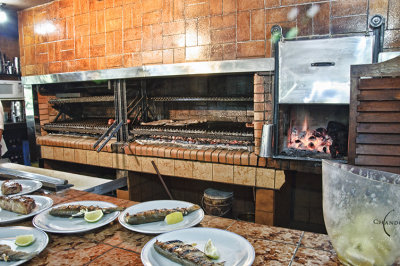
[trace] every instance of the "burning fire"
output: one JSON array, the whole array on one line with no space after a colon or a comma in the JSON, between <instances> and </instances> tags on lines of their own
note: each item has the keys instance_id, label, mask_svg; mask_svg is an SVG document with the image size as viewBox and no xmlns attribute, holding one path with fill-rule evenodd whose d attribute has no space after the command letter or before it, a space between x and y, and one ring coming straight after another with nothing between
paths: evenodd
<instances>
[{"instance_id":1,"label":"burning fire","mask_svg":"<svg viewBox=\"0 0 400 266\"><path fill-rule=\"evenodd\" d=\"M302 129L300 130L294 127L289 128L288 141L288 148L291 148L303 150L309 150L324 153L330 153L329 148L332 144L332 140L328 134L326 128L318 128L314 130L310 130L308 127L308 120L306 116L303 123Z\"/></svg>"}]
</instances>

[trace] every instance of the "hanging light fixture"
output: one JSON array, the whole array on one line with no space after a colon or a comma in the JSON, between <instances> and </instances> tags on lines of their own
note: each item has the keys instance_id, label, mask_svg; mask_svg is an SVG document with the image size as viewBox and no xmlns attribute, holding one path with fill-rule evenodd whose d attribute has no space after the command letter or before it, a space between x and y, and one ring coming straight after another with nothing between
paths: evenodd
<instances>
[{"instance_id":1,"label":"hanging light fixture","mask_svg":"<svg viewBox=\"0 0 400 266\"><path fill-rule=\"evenodd\" d=\"M3 23L7 21L8 19L7 14L5 9L5 5L4 3L0 3L0 23Z\"/></svg>"}]
</instances>

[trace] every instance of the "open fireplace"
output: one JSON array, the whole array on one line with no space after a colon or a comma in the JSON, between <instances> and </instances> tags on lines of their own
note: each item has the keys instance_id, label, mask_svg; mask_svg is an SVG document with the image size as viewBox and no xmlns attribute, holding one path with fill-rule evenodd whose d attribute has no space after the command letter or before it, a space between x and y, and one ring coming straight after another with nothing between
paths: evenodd
<instances>
[{"instance_id":1,"label":"open fireplace","mask_svg":"<svg viewBox=\"0 0 400 266\"><path fill-rule=\"evenodd\" d=\"M310 40L282 41L278 44L279 63L275 81L275 113L274 118L275 132L275 156L287 159L317 160L324 159L330 159L347 160L348 146L349 105L350 97L350 66L354 64L363 64L372 62L373 41L371 36L354 36L350 37Z\"/></svg>"},{"instance_id":2,"label":"open fireplace","mask_svg":"<svg viewBox=\"0 0 400 266\"><path fill-rule=\"evenodd\" d=\"M347 155L348 131L348 115L349 109L347 105L280 105L280 119L279 123L281 133L279 143L280 143L279 152L280 155L294 157L306 157L322 159L328 159L332 158L339 159L345 159Z\"/></svg>"}]
</instances>

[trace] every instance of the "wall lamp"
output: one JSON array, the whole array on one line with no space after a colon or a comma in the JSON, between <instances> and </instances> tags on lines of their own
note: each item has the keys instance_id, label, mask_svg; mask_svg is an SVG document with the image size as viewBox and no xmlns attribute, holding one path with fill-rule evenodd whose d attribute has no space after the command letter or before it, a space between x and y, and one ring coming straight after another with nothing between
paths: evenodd
<instances>
[{"instance_id":1,"label":"wall lamp","mask_svg":"<svg viewBox=\"0 0 400 266\"><path fill-rule=\"evenodd\" d=\"M6 22L8 18L7 15L5 8L6 5L4 3L0 3L0 23L2 23Z\"/></svg>"}]
</instances>

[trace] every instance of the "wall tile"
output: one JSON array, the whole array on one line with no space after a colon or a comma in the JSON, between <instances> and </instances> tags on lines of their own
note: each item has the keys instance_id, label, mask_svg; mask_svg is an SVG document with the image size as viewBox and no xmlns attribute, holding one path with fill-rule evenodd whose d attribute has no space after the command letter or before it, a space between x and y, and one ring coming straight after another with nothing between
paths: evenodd
<instances>
[{"instance_id":1,"label":"wall tile","mask_svg":"<svg viewBox=\"0 0 400 266\"><path fill-rule=\"evenodd\" d=\"M237 40L240 41L246 41L250 40L250 12L248 11L244 11L246 12L242 12L238 13L237 20L238 20L237 25L238 23L237 34Z\"/></svg>"},{"instance_id":2,"label":"wall tile","mask_svg":"<svg viewBox=\"0 0 400 266\"><path fill-rule=\"evenodd\" d=\"M234 184L250 186L255 186L256 182L256 168L254 167L239 166L235 165L233 170L234 176Z\"/></svg>"},{"instance_id":3,"label":"wall tile","mask_svg":"<svg viewBox=\"0 0 400 266\"><path fill-rule=\"evenodd\" d=\"M156 164L161 175L175 176L175 172L174 161L175 160L158 158L157 160L157 164Z\"/></svg>"},{"instance_id":4,"label":"wall tile","mask_svg":"<svg viewBox=\"0 0 400 266\"><path fill-rule=\"evenodd\" d=\"M259 9L261 10L253 10L251 13L251 39L254 40L264 40L265 36L265 13L264 9Z\"/></svg>"},{"instance_id":5,"label":"wall tile","mask_svg":"<svg viewBox=\"0 0 400 266\"><path fill-rule=\"evenodd\" d=\"M365 15L361 15L357 16L346 17L332 18L331 21L332 21L331 32L332 34L353 33L360 32L364 32L366 31L367 23L367 16Z\"/></svg>"},{"instance_id":6,"label":"wall tile","mask_svg":"<svg viewBox=\"0 0 400 266\"><path fill-rule=\"evenodd\" d=\"M193 162L193 178L196 179L211 181L213 176L212 164L211 163L199 162Z\"/></svg>"},{"instance_id":7,"label":"wall tile","mask_svg":"<svg viewBox=\"0 0 400 266\"><path fill-rule=\"evenodd\" d=\"M396 0L389 0L389 5L388 16L387 20L388 29L400 29L400 20L399 16L400 12L400 1ZM383 2L383 6L385 6L384 0Z\"/></svg>"},{"instance_id":8,"label":"wall tile","mask_svg":"<svg viewBox=\"0 0 400 266\"><path fill-rule=\"evenodd\" d=\"M253 42L238 43L237 46L237 56L238 58L255 57L263 57L265 53L265 42L263 41L251 41Z\"/></svg>"},{"instance_id":9,"label":"wall tile","mask_svg":"<svg viewBox=\"0 0 400 266\"><path fill-rule=\"evenodd\" d=\"M141 161L142 157L138 156L128 156L128 155L124 157L125 159L125 165L127 170L134 171L141 171L142 166L141 165Z\"/></svg>"},{"instance_id":10,"label":"wall tile","mask_svg":"<svg viewBox=\"0 0 400 266\"><path fill-rule=\"evenodd\" d=\"M229 183L233 183L233 165L231 165L217 164L213 163L213 181L218 182Z\"/></svg>"},{"instance_id":11,"label":"wall tile","mask_svg":"<svg viewBox=\"0 0 400 266\"><path fill-rule=\"evenodd\" d=\"M275 188L275 170L273 169L261 168L257 168L256 171L256 185L257 187L270 188Z\"/></svg>"},{"instance_id":12,"label":"wall tile","mask_svg":"<svg viewBox=\"0 0 400 266\"><path fill-rule=\"evenodd\" d=\"M332 15L334 17L344 16L355 15L360 15L367 14L368 1L366 0L339 0L337 1L332 1L331 5Z\"/></svg>"},{"instance_id":13,"label":"wall tile","mask_svg":"<svg viewBox=\"0 0 400 266\"><path fill-rule=\"evenodd\" d=\"M149 157L142 157L141 161L142 171L143 172L156 174L156 172L151 162L152 161L154 161L156 164L157 158Z\"/></svg>"},{"instance_id":14,"label":"wall tile","mask_svg":"<svg viewBox=\"0 0 400 266\"><path fill-rule=\"evenodd\" d=\"M175 169L175 176L180 177L192 178L193 176L193 163L192 161L176 160L174 165Z\"/></svg>"}]
</instances>

